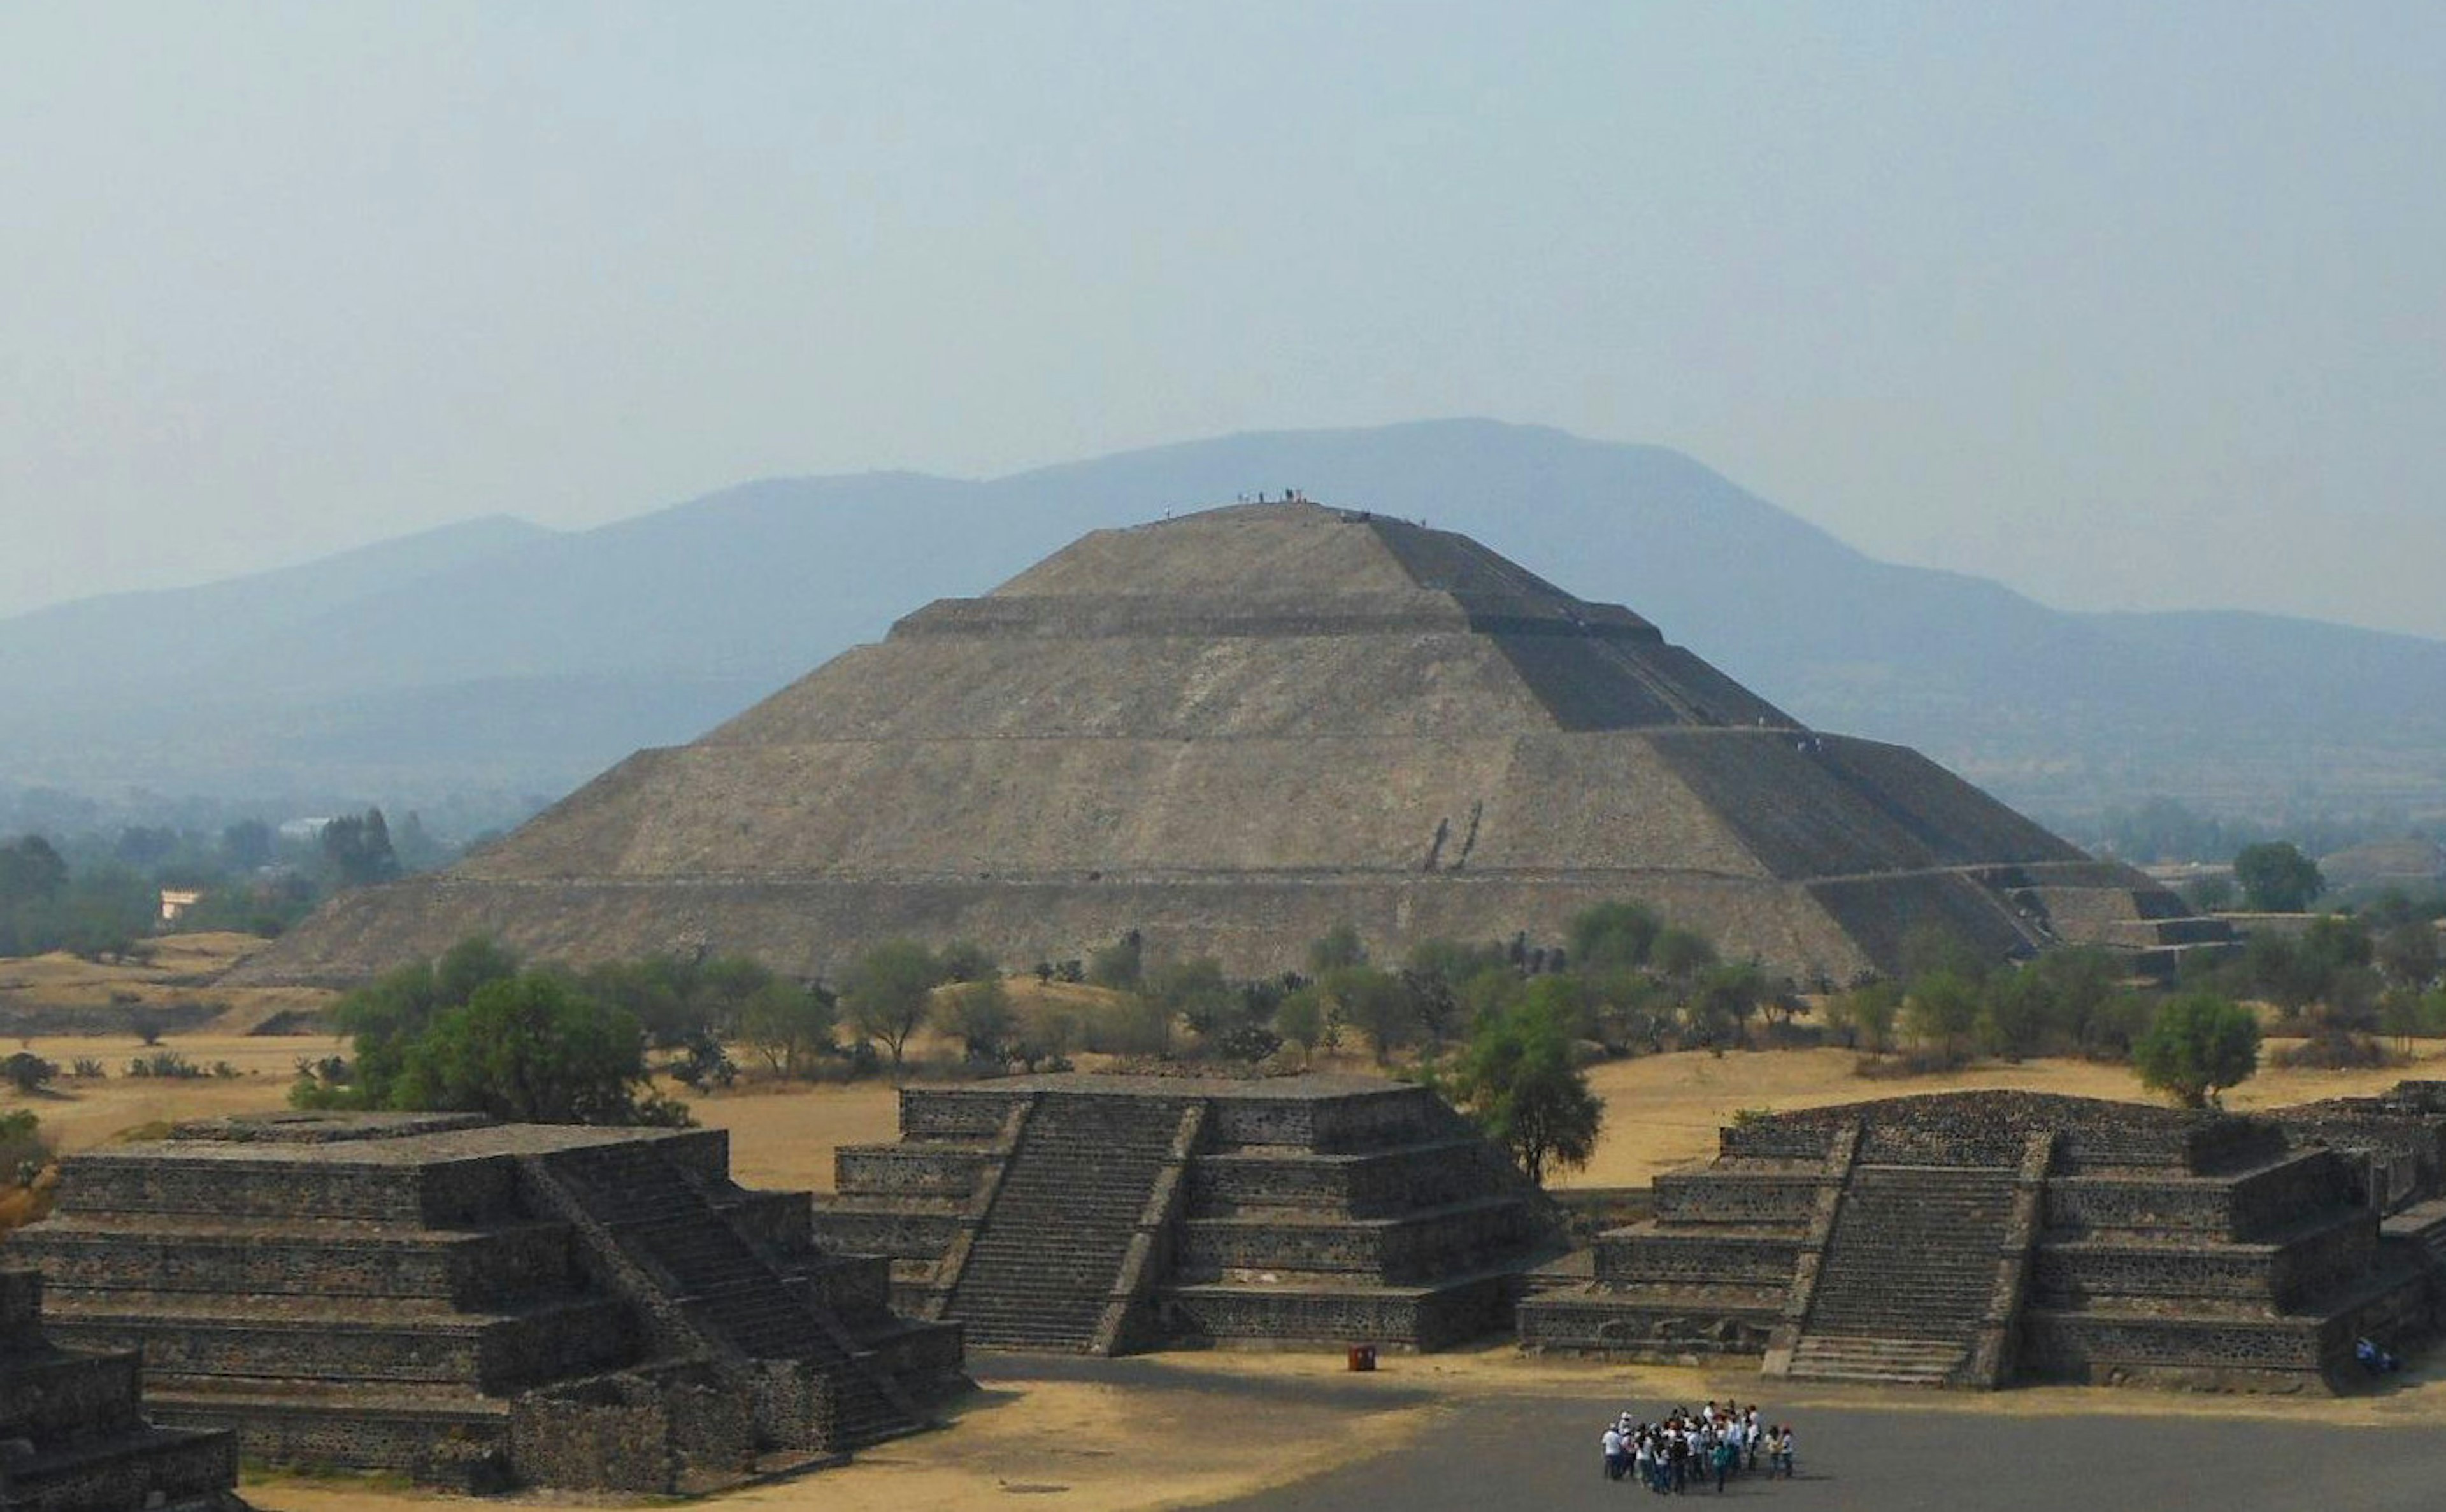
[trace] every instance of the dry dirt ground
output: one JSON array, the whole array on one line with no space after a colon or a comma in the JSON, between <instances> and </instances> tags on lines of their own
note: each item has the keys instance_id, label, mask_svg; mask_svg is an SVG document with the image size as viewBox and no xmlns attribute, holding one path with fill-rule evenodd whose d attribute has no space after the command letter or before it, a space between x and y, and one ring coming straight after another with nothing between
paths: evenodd
<instances>
[{"instance_id":1,"label":"dry dirt ground","mask_svg":"<svg viewBox=\"0 0 2446 1512\"><path fill-rule=\"evenodd\" d=\"M97 964L61 951L35 957L0 959L0 1017L13 1009L210 1008L216 1016L215 1028L239 1033L282 1011L311 1011L327 1005L336 994L315 988L221 988L216 980L268 942L241 933L197 933L161 936L144 943L141 956L122 961Z\"/></svg>"}]
</instances>

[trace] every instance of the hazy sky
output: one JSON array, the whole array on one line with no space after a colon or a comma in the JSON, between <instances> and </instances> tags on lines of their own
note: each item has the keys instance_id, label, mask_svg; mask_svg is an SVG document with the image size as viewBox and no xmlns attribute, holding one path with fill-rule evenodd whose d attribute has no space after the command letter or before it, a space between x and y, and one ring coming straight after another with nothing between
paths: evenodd
<instances>
[{"instance_id":1,"label":"hazy sky","mask_svg":"<svg viewBox=\"0 0 2446 1512\"><path fill-rule=\"evenodd\" d=\"M491 511L588 525L762 475L900 468L975 476L1229 431L1479 414L1678 447L1878 556L1991 575L2062 607L2256 606L2446 637L2446 5L2357 5L1402 4L296 5L104 5L0 6L0 613L102 590L205 580Z\"/></svg>"}]
</instances>

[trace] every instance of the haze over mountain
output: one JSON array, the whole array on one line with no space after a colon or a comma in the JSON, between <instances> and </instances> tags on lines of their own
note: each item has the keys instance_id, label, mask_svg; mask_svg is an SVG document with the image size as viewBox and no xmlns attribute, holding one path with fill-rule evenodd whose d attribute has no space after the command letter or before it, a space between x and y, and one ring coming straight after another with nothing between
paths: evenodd
<instances>
[{"instance_id":1,"label":"haze over mountain","mask_svg":"<svg viewBox=\"0 0 2446 1512\"><path fill-rule=\"evenodd\" d=\"M1361 430L1242 435L1120 455L980 482L895 474L758 481L595 530L560 533L502 517L474 520L300 567L188 589L77 601L0 623L0 781L21 786L413 804L468 793L558 794L638 746L683 742L934 597L979 593L1085 531L1293 487L1325 503L1395 513L1466 532L1584 598L1624 603L1775 703L1824 729L1912 744L2023 808L2063 815L2160 793L2239 811L2311 793L2340 802L2446 805L2446 644L2246 612L2084 615L2053 610L1985 580L1877 562L1677 453L1487 421L1456 420Z\"/></svg>"}]
</instances>

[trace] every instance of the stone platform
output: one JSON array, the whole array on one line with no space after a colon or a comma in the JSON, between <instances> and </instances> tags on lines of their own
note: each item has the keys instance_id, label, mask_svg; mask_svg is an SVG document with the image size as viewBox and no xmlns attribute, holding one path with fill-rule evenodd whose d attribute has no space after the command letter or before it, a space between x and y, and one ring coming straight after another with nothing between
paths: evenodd
<instances>
[{"instance_id":1,"label":"stone platform","mask_svg":"<svg viewBox=\"0 0 2446 1512\"><path fill-rule=\"evenodd\" d=\"M37 1271L20 1264L0 1270L0 1508L11 1512L132 1512L146 1508L183 1512L244 1512L236 1494L237 1444L230 1432L156 1426L143 1416L137 1358L129 1352L95 1353L63 1349L47 1338L43 1325L43 1281Z\"/></svg>"},{"instance_id":2,"label":"stone platform","mask_svg":"<svg viewBox=\"0 0 2446 1512\"><path fill-rule=\"evenodd\" d=\"M1365 1078L1309 1076L1247 1080L1057 1074L902 1092L898 1145L844 1148L837 1153L837 1196L817 1206L816 1231L834 1246L893 1256L895 1302L918 1316L959 1319L978 1345L1113 1353L1174 1343L1273 1344L1367 1342L1393 1349L1430 1350L1508 1328L1525 1270L1556 1246L1554 1215L1501 1155L1427 1089Z\"/></svg>"},{"instance_id":3,"label":"stone platform","mask_svg":"<svg viewBox=\"0 0 2446 1512\"><path fill-rule=\"evenodd\" d=\"M1654 1220L1600 1237L1591 1281L1534 1297L1519 1310L1524 1347L1646 1358L1757 1356L1770 1374L1989 1388L2018 1376L2272 1391L2338 1390L2355 1378L2354 1340L2370 1334L2399 1350L2434 1333L2440 1295L2429 1224L2413 1215L2384 1231L2368 1197L2368 1156L2330 1148L2277 1118L2250 1119L2033 1093L1974 1092L1890 1099L1748 1120L1722 1129L1714 1162L1657 1179Z\"/></svg>"},{"instance_id":4,"label":"stone platform","mask_svg":"<svg viewBox=\"0 0 2446 1512\"><path fill-rule=\"evenodd\" d=\"M886 1260L837 1256L814 1242L807 1194L746 1191L731 1182L723 1132L494 1124L472 1116L292 1114L182 1127L167 1138L68 1157L54 1215L13 1241L48 1277L58 1335L69 1343L141 1353L163 1421L238 1428L248 1454L277 1462L400 1469L430 1482L481 1488L518 1483L661 1492L706 1489L797 1460L815 1460L924 1426L926 1397L962 1378L958 1330L893 1315Z\"/></svg>"}]
</instances>

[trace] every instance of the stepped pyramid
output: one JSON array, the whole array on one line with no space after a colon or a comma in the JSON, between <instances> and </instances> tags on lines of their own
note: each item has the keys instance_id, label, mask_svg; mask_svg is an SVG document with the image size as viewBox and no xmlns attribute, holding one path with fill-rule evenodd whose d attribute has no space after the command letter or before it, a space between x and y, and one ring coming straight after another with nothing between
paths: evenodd
<instances>
[{"instance_id":1,"label":"stepped pyramid","mask_svg":"<svg viewBox=\"0 0 2446 1512\"><path fill-rule=\"evenodd\" d=\"M2367 1379L2353 1358L2361 1336L2401 1351L2436 1336L2446 1245L2446 1204L2435 1185L2446 1132L2438 1097L2417 1083L2388 1097L2246 1117L2031 1092L1980 1091L1883 1099L1751 1118L1722 1129L1715 1159L1656 1179L1652 1219L1598 1237L1590 1281L1547 1290L1518 1307L1520 1340L1531 1350L1699 1362L1755 1356L1767 1373L1803 1378L1990 1389L2025 1377L2288 1392L2345 1391Z\"/></svg>"},{"instance_id":2,"label":"stepped pyramid","mask_svg":"<svg viewBox=\"0 0 2446 1512\"><path fill-rule=\"evenodd\" d=\"M889 1257L894 1307L916 1316L953 1319L977 1346L1110 1353L1176 1343L1368 1343L1407 1350L1439 1349L1507 1328L1527 1270L1554 1253L1554 1215L1496 1148L1424 1087L1366 1078L1313 1075L1245 1079L1062 1073L901 1091L899 1144L842 1147L836 1154L836 1195L816 1204L814 1232L831 1249Z\"/></svg>"},{"instance_id":3,"label":"stepped pyramid","mask_svg":"<svg viewBox=\"0 0 2446 1512\"><path fill-rule=\"evenodd\" d=\"M493 1124L477 1115L286 1113L179 1126L166 1137L67 1156L55 1213L10 1236L11 1248L48 1278L51 1333L66 1346L106 1352L131 1384L140 1354L155 1418L168 1428L235 1429L248 1454L265 1461L394 1470L466 1490L524 1484L666 1494L702 1492L911 1433L929 1422L925 1400L961 1383L959 1332L893 1314L889 1261L836 1254L816 1244L807 1193L750 1191L732 1183L722 1132ZM235 1463L227 1435L199 1438ZM18 1470L0 1454L0 1492Z\"/></svg>"},{"instance_id":4,"label":"stepped pyramid","mask_svg":"<svg viewBox=\"0 0 2446 1512\"><path fill-rule=\"evenodd\" d=\"M342 897L241 971L245 981L348 981L488 931L530 954L576 961L663 952L745 951L788 973L825 976L880 938L972 939L1011 962L1074 957L1137 928L1157 953L1212 955L1238 973L1281 970L1303 942L1345 920L1384 958L1423 938L1557 937L1571 913L1595 902L1634 897L1800 981L1892 968L1912 925L1934 922L2000 957L2067 938L2166 953L2222 933L2129 868L2098 863L1910 750L1808 731L1623 607L1582 602L1465 537L1379 515L1293 502L1226 508L1086 536L981 598L936 601L688 746L636 754L507 838L443 873Z\"/></svg>"}]
</instances>

